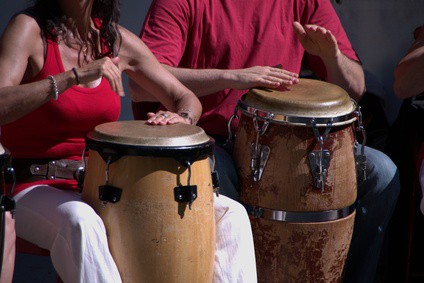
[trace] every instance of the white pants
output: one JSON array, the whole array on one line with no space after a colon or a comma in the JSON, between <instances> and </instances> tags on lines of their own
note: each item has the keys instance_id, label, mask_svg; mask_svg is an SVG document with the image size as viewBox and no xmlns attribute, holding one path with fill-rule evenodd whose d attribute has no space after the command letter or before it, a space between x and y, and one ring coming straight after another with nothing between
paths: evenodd
<instances>
[{"instance_id":1,"label":"white pants","mask_svg":"<svg viewBox=\"0 0 424 283\"><path fill-rule=\"evenodd\" d=\"M40 185L31 187L19 193L15 198L17 202L16 217L16 231L18 236L39 246L50 251L53 264L61 279L66 283L87 282L91 283L100 282L122 282L116 265L109 251L105 228L101 219L92 208L81 200L79 193L72 191L62 191L50 186ZM222 195L214 199L216 226L216 237L214 275L213 282L256 282L257 278L252 233L249 220L245 209L238 203Z\"/></svg>"}]
</instances>

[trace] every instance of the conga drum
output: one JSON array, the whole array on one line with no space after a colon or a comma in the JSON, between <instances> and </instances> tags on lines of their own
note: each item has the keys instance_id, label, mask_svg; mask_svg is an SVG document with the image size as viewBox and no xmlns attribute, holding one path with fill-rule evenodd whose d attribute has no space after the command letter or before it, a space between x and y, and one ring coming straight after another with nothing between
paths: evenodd
<instances>
[{"instance_id":1,"label":"conga drum","mask_svg":"<svg viewBox=\"0 0 424 283\"><path fill-rule=\"evenodd\" d=\"M11 156L9 151L0 144L0 219L0 283L7 283L12 282L15 260L15 245L16 241L15 222L14 217L15 203L12 197L12 192L14 184L14 172L11 166Z\"/></svg>"},{"instance_id":2,"label":"conga drum","mask_svg":"<svg viewBox=\"0 0 424 283\"><path fill-rule=\"evenodd\" d=\"M110 251L118 267L123 282L211 282L213 274L215 231L212 181L208 157L212 154L212 141L201 128L192 125L180 124L161 126L151 126L142 121L118 121L99 125L86 137L86 144L89 151L82 196L84 200L90 204L100 216L104 222L107 232Z\"/></svg>"},{"instance_id":3,"label":"conga drum","mask_svg":"<svg viewBox=\"0 0 424 283\"><path fill-rule=\"evenodd\" d=\"M240 199L247 209L250 217L253 231L259 282L339 282L347 255L353 230L355 212L353 206L356 199L357 187L354 148L356 143L355 128L357 117L356 104L349 97L346 92L337 86L316 80L301 79L299 83L281 91L255 88L243 96L236 107L241 113L235 139L233 155L240 178Z\"/></svg>"}]
</instances>

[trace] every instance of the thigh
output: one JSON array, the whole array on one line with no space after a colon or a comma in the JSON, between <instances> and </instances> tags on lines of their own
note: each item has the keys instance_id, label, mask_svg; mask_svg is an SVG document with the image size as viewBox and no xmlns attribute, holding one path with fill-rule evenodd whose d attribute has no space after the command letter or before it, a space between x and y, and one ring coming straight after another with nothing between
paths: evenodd
<instances>
[{"instance_id":1,"label":"thigh","mask_svg":"<svg viewBox=\"0 0 424 283\"><path fill-rule=\"evenodd\" d=\"M358 199L370 197L372 199L372 195L376 196L385 192L389 188L393 187L395 191L392 193L396 195L398 194L399 187L398 183L399 183L397 171L397 167L387 155L380 151L366 146L365 149L365 153L367 161L366 171L367 179L364 181L358 181Z\"/></svg>"},{"instance_id":2,"label":"thigh","mask_svg":"<svg viewBox=\"0 0 424 283\"><path fill-rule=\"evenodd\" d=\"M16 231L18 236L39 246L46 249L50 249L52 244L60 231L66 227L70 227L74 226L83 219L90 219L90 221L101 222L101 220L90 206L82 201L78 192L60 190L50 186L44 185L39 185L28 188L16 195Z\"/></svg>"}]
</instances>

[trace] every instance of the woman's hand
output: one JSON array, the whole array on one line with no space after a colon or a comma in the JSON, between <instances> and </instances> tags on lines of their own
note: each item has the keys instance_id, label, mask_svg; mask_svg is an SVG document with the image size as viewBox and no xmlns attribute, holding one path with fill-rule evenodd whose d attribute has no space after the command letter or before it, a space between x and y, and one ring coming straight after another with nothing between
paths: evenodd
<instances>
[{"instance_id":1,"label":"woman's hand","mask_svg":"<svg viewBox=\"0 0 424 283\"><path fill-rule=\"evenodd\" d=\"M176 113L168 111L158 111L157 113L153 113L151 112L147 113L148 118L147 123L153 125L169 125L178 123L182 123L191 124L191 120L189 118L185 118L181 116Z\"/></svg>"},{"instance_id":2,"label":"woman's hand","mask_svg":"<svg viewBox=\"0 0 424 283\"><path fill-rule=\"evenodd\" d=\"M112 58L104 57L81 67L76 70L78 74L80 84L88 83L96 80L102 77L104 77L108 80L112 90L116 92L120 96L124 96L124 90L122 80L121 71L119 67L119 57Z\"/></svg>"}]
</instances>

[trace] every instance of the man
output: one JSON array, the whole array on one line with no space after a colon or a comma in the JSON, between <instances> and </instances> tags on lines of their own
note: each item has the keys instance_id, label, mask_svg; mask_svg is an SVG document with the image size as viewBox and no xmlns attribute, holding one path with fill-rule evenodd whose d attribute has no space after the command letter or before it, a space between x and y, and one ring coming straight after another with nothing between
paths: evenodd
<instances>
[{"instance_id":1,"label":"man","mask_svg":"<svg viewBox=\"0 0 424 283\"><path fill-rule=\"evenodd\" d=\"M264 0L224 0L218 1L196 0L154 0L151 6L141 33L142 39L161 63L185 85L200 97L204 111L198 123L220 145L227 135L227 123L234 111L237 101L246 90L255 86L272 88L299 83L298 74L304 61L320 78L344 88L353 99L359 100L364 93L365 87L363 71L360 62L351 45L329 0L296 1ZM346 282L372 282L375 272L385 230L392 213L399 190L397 171L390 159L382 153L367 147L367 181L358 180L358 200L356 204L357 212L354 233L346 267ZM236 174L229 155L225 151L218 147L215 153L218 171L223 182L223 193L237 200L237 185ZM131 92L143 92L141 88L131 83ZM279 64L283 65L282 69L271 67ZM149 94L145 92L145 100L149 101Z\"/></svg>"}]
</instances>

